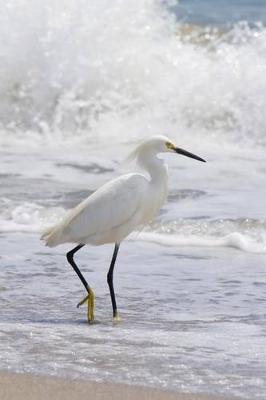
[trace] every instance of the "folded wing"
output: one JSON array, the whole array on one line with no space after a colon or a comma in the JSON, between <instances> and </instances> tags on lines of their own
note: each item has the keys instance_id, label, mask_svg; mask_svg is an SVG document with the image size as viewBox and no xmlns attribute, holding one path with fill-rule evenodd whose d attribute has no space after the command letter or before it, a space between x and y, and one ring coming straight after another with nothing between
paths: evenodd
<instances>
[{"instance_id":1,"label":"folded wing","mask_svg":"<svg viewBox=\"0 0 266 400\"><path fill-rule=\"evenodd\" d=\"M68 213L64 220L62 221L43 237L48 246L54 246L60 243L68 242L100 244L116 241L120 235L126 235L138 225L141 212L141 207L144 199L147 186L147 181L144 176L137 174L129 174L120 177L104 185L85 200Z\"/></svg>"}]
</instances>

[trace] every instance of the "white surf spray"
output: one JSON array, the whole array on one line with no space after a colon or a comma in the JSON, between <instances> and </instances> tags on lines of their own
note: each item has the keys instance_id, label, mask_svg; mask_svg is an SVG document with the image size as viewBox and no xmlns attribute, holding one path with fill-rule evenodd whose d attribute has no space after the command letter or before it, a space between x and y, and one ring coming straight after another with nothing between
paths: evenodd
<instances>
[{"instance_id":1,"label":"white surf spray","mask_svg":"<svg viewBox=\"0 0 266 400\"><path fill-rule=\"evenodd\" d=\"M227 142L241 144L265 144L265 125L264 111L266 107L265 57L266 29L262 26L249 27L246 23L237 24L231 31L203 29L191 26L185 29L168 7L166 1L147 0L107 1L64 0L56 5L51 1L19 1L11 0L3 5L0 17L0 32L1 36L0 95L1 143L24 141L76 143L111 139L119 142L156 133L169 132L188 141L198 139L207 143Z\"/></svg>"}]
</instances>

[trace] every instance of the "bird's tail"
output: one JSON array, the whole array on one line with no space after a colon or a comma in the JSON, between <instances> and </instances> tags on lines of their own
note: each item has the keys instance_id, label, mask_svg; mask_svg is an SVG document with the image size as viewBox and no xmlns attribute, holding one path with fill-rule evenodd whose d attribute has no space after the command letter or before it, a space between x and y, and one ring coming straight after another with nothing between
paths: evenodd
<instances>
[{"instance_id":1,"label":"bird's tail","mask_svg":"<svg viewBox=\"0 0 266 400\"><path fill-rule=\"evenodd\" d=\"M42 234L40 239L46 242L45 245L49 247L55 247L59 242L60 229L58 229L58 226L54 226L47 228Z\"/></svg>"}]
</instances>

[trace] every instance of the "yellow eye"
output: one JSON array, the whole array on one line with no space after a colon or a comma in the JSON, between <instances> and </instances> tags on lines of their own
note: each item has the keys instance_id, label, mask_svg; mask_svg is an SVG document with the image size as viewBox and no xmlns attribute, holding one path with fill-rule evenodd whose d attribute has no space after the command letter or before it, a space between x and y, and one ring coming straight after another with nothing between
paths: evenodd
<instances>
[{"instance_id":1,"label":"yellow eye","mask_svg":"<svg viewBox=\"0 0 266 400\"><path fill-rule=\"evenodd\" d=\"M170 142L166 142L165 144L168 149L173 150L175 149L175 146Z\"/></svg>"}]
</instances>

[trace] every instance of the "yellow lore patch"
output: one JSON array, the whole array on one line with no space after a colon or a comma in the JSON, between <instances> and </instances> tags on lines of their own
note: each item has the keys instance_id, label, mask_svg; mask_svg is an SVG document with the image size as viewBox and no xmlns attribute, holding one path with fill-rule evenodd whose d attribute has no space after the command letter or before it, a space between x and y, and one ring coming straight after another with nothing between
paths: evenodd
<instances>
[{"instance_id":1,"label":"yellow lore patch","mask_svg":"<svg viewBox=\"0 0 266 400\"><path fill-rule=\"evenodd\" d=\"M173 150L175 149L175 146L170 142L166 142L165 144L168 149Z\"/></svg>"}]
</instances>

